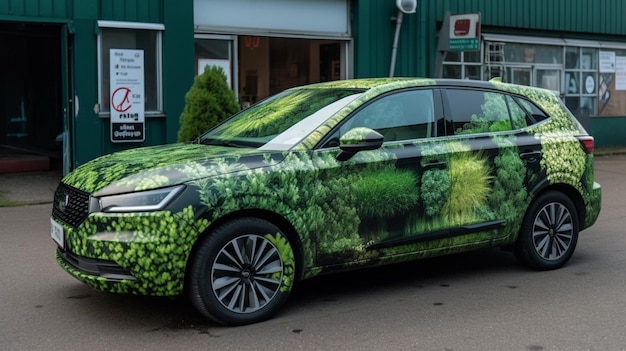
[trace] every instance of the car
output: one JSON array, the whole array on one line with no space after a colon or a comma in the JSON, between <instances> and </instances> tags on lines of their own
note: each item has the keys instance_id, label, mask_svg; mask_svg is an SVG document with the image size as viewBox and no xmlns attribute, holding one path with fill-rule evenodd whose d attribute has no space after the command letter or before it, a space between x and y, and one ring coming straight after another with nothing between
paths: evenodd
<instances>
[{"instance_id":1,"label":"car","mask_svg":"<svg viewBox=\"0 0 626 351\"><path fill-rule=\"evenodd\" d=\"M508 248L524 265L540 271L563 267L573 254L581 231L593 225L600 212L601 186L594 181L594 141L553 91L499 82L418 78L366 78L312 84L282 91L238 113L191 142L134 148L99 157L86 163L64 176L55 192L51 220L51 235L56 243L56 261L67 273L101 291L161 296L186 295L201 314L217 322L229 325L242 325L266 320L278 313L296 282L323 274L408 261L490 247Z\"/></svg>"}]
</instances>

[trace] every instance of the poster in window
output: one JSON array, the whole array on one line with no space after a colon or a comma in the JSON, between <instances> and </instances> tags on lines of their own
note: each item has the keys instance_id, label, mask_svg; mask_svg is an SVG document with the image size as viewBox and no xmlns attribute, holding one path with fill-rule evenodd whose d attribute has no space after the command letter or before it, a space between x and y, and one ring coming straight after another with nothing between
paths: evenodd
<instances>
[{"instance_id":1,"label":"poster in window","mask_svg":"<svg viewBox=\"0 0 626 351\"><path fill-rule=\"evenodd\" d=\"M143 142L145 139L145 92L144 69L144 50L118 49L109 49L110 59L110 125L111 141L116 143L121 142Z\"/></svg>"},{"instance_id":2,"label":"poster in window","mask_svg":"<svg viewBox=\"0 0 626 351\"><path fill-rule=\"evenodd\" d=\"M599 66L600 73L611 73L615 72L615 56L616 58L615 52L609 51L600 51L599 54L599 62L600 68Z\"/></svg>"},{"instance_id":3,"label":"poster in window","mask_svg":"<svg viewBox=\"0 0 626 351\"><path fill-rule=\"evenodd\" d=\"M617 83L616 74L617 72L613 73L602 73L599 75L598 98L598 116L622 116L626 115L626 90L618 90L616 85Z\"/></svg>"},{"instance_id":4,"label":"poster in window","mask_svg":"<svg viewBox=\"0 0 626 351\"><path fill-rule=\"evenodd\" d=\"M618 90L626 90L626 56L617 56L616 59L615 83L615 89Z\"/></svg>"}]
</instances>

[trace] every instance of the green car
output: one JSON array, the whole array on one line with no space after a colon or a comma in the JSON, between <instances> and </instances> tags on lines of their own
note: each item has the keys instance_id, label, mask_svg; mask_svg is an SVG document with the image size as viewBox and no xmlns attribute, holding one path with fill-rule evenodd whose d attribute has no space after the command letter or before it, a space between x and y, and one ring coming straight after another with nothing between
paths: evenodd
<instances>
[{"instance_id":1,"label":"green car","mask_svg":"<svg viewBox=\"0 0 626 351\"><path fill-rule=\"evenodd\" d=\"M240 325L266 320L280 310L295 282L322 274L456 253L486 247L501 247L511 250L523 264L541 271L562 267L574 253L580 231L594 224L600 212L601 188L594 180L593 140L552 91L495 82L404 78L377 78L328 82L289 89L248 108L199 137L195 142L132 149L93 159L64 177L55 193L50 234L57 244L56 261L71 275L94 288L108 292L163 296L186 295L203 315L223 324Z\"/></svg>"}]
</instances>

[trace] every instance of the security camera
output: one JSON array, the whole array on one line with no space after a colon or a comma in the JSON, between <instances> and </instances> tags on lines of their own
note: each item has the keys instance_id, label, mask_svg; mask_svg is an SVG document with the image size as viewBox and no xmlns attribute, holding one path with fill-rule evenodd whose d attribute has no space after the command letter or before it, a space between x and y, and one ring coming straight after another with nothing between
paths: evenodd
<instances>
[{"instance_id":1,"label":"security camera","mask_svg":"<svg viewBox=\"0 0 626 351\"><path fill-rule=\"evenodd\" d=\"M416 12L417 4L417 0L396 0L396 5L398 9L404 13L410 14Z\"/></svg>"}]
</instances>

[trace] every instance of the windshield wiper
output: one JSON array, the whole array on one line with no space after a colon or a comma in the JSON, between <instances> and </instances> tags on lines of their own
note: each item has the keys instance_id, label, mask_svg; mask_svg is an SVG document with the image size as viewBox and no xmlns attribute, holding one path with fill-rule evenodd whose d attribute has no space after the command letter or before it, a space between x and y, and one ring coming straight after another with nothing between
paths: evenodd
<instances>
[{"instance_id":1,"label":"windshield wiper","mask_svg":"<svg viewBox=\"0 0 626 351\"><path fill-rule=\"evenodd\" d=\"M198 143L205 145L223 146L241 148L252 147L245 142L239 142L231 140L213 139L208 139L210 138L203 139L199 138Z\"/></svg>"}]
</instances>

